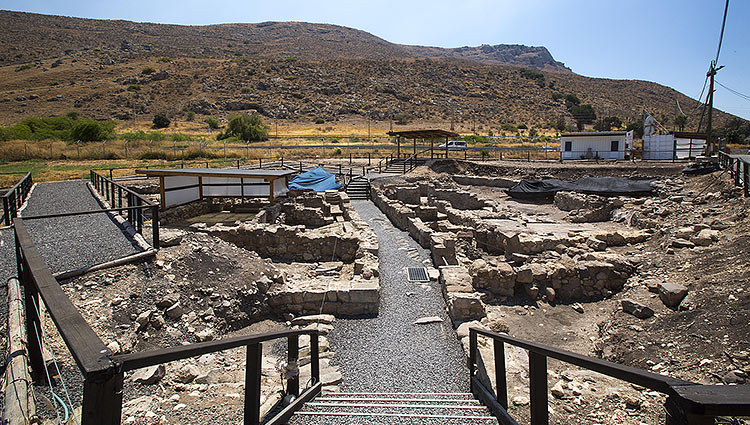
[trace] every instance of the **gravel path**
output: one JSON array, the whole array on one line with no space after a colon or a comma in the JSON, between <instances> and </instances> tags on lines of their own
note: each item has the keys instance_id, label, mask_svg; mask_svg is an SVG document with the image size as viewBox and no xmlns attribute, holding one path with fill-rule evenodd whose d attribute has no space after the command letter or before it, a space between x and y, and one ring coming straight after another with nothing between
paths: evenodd
<instances>
[{"instance_id":1,"label":"gravel path","mask_svg":"<svg viewBox=\"0 0 750 425\"><path fill-rule=\"evenodd\" d=\"M107 213L89 215L33 220L26 221L31 237L40 253L53 273L66 271L94 265L124 257L142 251L133 241L124 234L120 226ZM89 191L86 180L36 184L26 207L22 212L22 217L69 212L79 212L103 208Z\"/></svg>"},{"instance_id":2,"label":"gravel path","mask_svg":"<svg viewBox=\"0 0 750 425\"><path fill-rule=\"evenodd\" d=\"M468 378L469 374L464 353L458 341L447 314L440 286L435 282L419 284L407 280L405 267L419 267L431 264L428 251L423 249L406 233L395 228L386 217L372 202L352 200L352 204L378 235L379 245L381 298L378 317L355 319L338 319L329 337L332 348L335 353L332 363L338 366L343 375L342 392L437 392L446 393L469 392ZM399 418L342 418L297 416L291 423L299 424L346 423L448 423L444 420L438 419L402 422ZM412 324L415 320L427 316L439 316L444 322L421 325ZM470 420L459 423L474 423Z\"/></svg>"}]
</instances>

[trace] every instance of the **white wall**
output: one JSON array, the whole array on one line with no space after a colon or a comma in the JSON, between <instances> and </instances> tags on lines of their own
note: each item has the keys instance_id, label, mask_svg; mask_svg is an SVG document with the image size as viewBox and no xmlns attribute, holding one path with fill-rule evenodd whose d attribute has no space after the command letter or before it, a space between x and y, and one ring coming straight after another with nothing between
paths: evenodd
<instances>
[{"instance_id":1,"label":"white wall","mask_svg":"<svg viewBox=\"0 0 750 425\"><path fill-rule=\"evenodd\" d=\"M601 159L610 159L623 160L626 152L626 142L628 138L626 135L618 135L614 136L571 136L561 137L560 144L562 159L582 159L581 156L593 158L597 156ZM611 142L616 140L618 141L618 149L615 153L611 151ZM572 151L565 151L565 145L567 141L572 141ZM629 145L627 149L632 148Z\"/></svg>"},{"instance_id":2,"label":"white wall","mask_svg":"<svg viewBox=\"0 0 750 425\"><path fill-rule=\"evenodd\" d=\"M200 199L200 194L198 186L198 177L182 176L164 176L164 183L165 195L164 203L166 208L173 206L185 204ZM168 189L196 185L196 187L176 190L166 190Z\"/></svg>"},{"instance_id":3,"label":"white wall","mask_svg":"<svg viewBox=\"0 0 750 425\"><path fill-rule=\"evenodd\" d=\"M669 134L667 135L644 135L643 140L643 160L673 160L674 140L673 135Z\"/></svg>"}]
</instances>

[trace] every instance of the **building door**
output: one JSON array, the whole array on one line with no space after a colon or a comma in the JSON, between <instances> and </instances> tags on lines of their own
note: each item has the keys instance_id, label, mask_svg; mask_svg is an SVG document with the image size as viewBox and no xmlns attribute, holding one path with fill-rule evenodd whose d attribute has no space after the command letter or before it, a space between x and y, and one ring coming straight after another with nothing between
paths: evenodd
<instances>
[{"instance_id":1,"label":"building door","mask_svg":"<svg viewBox=\"0 0 750 425\"><path fill-rule=\"evenodd\" d=\"M611 151L613 152L617 152L619 149L619 142L618 140L615 140L611 141Z\"/></svg>"}]
</instances>

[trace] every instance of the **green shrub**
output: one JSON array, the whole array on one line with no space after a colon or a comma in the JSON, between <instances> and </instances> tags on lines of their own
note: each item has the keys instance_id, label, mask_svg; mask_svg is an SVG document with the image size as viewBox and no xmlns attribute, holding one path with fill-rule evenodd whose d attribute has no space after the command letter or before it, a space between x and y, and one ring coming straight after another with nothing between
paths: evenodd
<instances>
[{"instance_id":1,"label":"green shrub","mask_svg":"<svg viewBox=\"0 0 750 425\"><path fill-rule=\"evenodd\" d=\"M172 62L173 59L170 57L162 57L157 60L160 62L166 62L164 63Z\"/></svg>"},{"instance_id":2,"label":"green shrub","mask_svg":"<svg viewBox=\"0 0 750 425\"><path fill-rule=\"evenodd\" d=\"M155 128L165 128L169 126L171 122L169 118L166 115L166 113L161 112L156 114L155 115L153 119L153 124Z\"/></svg>"},{"instance_id":3,"label":"green shrub","mask_svg":"<svg viewBox=\"0 0 750 425\"><path fill-rule=\"evenodd\" d=\"M552 99L555 101L557 101L561 100L564 96L563 94L558 92L554 92L552 95Z\"/></svg>"},{"instance_id":4,"label":"green shrub","mask_svg":"<svg viewBox=\"0 0 750 425\"><path fill-rule=\"evenodd\" d=\"M569 110L576 106L580 105L580 99L574 94L569 94L565 96L565 100L566 106Z\"/></svg>"},{"instance_id":5,"label":"green shrub","mask_svg":"<svg viewBox=\"0 0 750 425\"><path fill-rule=\"evenodd\" d=\"M243 141L259 141L268 139L268 130L263 124L261 118L258 114L255 113L251 115L244 114L231 116L224 132L216 136L219 141L234 136Z\"/></svg>"},{"instance_id":6,"label":"green shrub","mask_svg":"<svg viewBox=\"0 0 750 425\"><path fill-rule=\"evenodd\" d=\"M323 124L325 123L325 119L321 117L319 117L314 120L315 124Z\"/></svg>"},{"instance_id":7,"label":"green shrub","mask_svg":"<svg viewBox=\"0 0 750 425\"><path fill-rule=\"evenodd\" d=\"M284 61L289 63L290 62L295 62L297 59L294 57L288 57L284 59Z\"/></svg>"},{"instance_id":8,"label":"green shrub","mask_svg":"<svg viewBox=\"0 0 750 425\"><path fill-rule=\"evenodd\" d=\"M520 71L521 76L528 79L535 80L540 87L545 87L545 78L543 73L539 71L530 69L523 68Z\"/></svg>"},{"instance_id":9,"label":"green shrub","mask_svg":"<svg viewBox=\"0 0 750 425\"><path fill-rule=\"evenodd\" d=\"M106 124L91 120L80 120L73 125L71 132L71 139L76 141L89 142L101 141L110 137L112 129Z\"/></svg>"},{"instance_id":10,"label":"green shrub","mask_svg":"<svg viewBox=\"0 0 750 425\"><path fill-rule=\"evenodd\" d=\"M491 140L487 137L474 134L470 135L462 136L461 139L468 142L481 143L487 143Z\"/></svg>"},{"instance_id":11,"label":"green shrub","mask_svg":"<svg viewBox=\"0 0 750 425\"><path fill-rule=\"evenodd\" d=\"M409 123L410 119L410 118L407 114L403 113L399 113L394 116L394 119L397 125L405 125Z\"/></svg>"},{"instance_id":12,"label":"green shrub","mask_svg":"<svg viewBox=\"0 0 750 425\"><path fill-rule=\"evenodd\" d=\"M58 86L61 84L57 81L53 81L49 83L49 86Z\"/></svg>"},{"instance_id":13,"label":"green shrub","mask_svg":"<svg viewBox=\"0 0 750 425\"><path fill-rule=\"evenodd\" d=\"M334 149L333 154L334 156L338 156L342 155L342 149L337 147L337 148Z\"/></svg>"},{"instance_id":14,"label":"green shrub","mask_svg":"<svg viewBox=\"0 0 750 425\"><path fill-rule=\"evenodd\" d=\"M148 75L153 73L157 71L152 67L148 66L149 67L144 67L141 72L141 74Z\"/></svg>"},{"instance_id":15,"label":"green shrub","mask_svg":"<svg viewBox=\"0 0 750 425\"><path fill-rule=\"evenodd\" d=\"M527 125L522 123L517 126L517 129L522 130L528 129L528 126Z\"/></svg>"},{"instance_id":16,"label":"green shrub","mask_svg":"<svg viewBox=\"0 0 750 425\"><path fill-rule=\"evenodd\" d=\"M29 69L33 67L33 64L24 64L15 68L15 72L18 72L23 71Z\"/></svg>"},{"instance_id":17,"label":"green shrub","mask_svg":"<svg viewBox=\"0 0 750 425\"><path fill-rule=\"evenodd\" d=\"M517 129L517 127L511 124L501 124L501 129L504 131L516 131Z\"/></svg>"},{"instance_id":18,"label":"green shrub","mask_svg":"<svg viewBox=\"0 0 750 425\"><path fill-rule=\"evenodd\" d=\"M77 140L82 140L91 138L90 136L78 137L78 133L73 132L74 128L79 124L86 123L93 123L101 127L101 135L99 139L110 137L111 133L114 128L114 122L108 121L104 122L100 122L84 120L78 120L77 112L73 111L65 115L53 117L29 117L14 125L0 129L0 140L43 140L47 139L72 141ZM95 132L86 134L98 134ZM77 131L81 131L80 127Z\"/></svg>"},{"instance_id":19,"label":"green shrub","mask_svg":"<svg viewBox=\"0 0 750 425\"><path fill-rule=\"evenodd\" d=\"M193 121L195 117L195 112L194 112L191 110L190 110L186 112L186 120L189 121Z\"/></svg>"},{"instance_id":20,"label":"green shrub","mask_svg":"<svg viewBox=\"0 0 750 425\"><path fill-rule=\"evenodd\" d=\"M217 129L220 127L219 124L218 120L214 118L209 116L204 121L208 126L211 129Z\"/></svg>"},{"instance_id":21,"label":"green shrub","mask_svg":"<svg viewBox=\"0 0 750 425\"><path fill-rule=\"evenodd\" d=\"M129 85L127 89L128 91L132 91L133 92L141 90L141 86L138 84L131 84L133 85Z\"/></svg>"},{"instance_id":22,"label":"green shrub","mask_svg":"<svg viewBox=\"0 0 750 425\"><path fill-rule=\"evenodd\" d=\"M80 114L79 112L75 110L72 110L68 112L67 111L66 116L69 118L73 120L77 120L80 116Z\"/></svg>"},{"instance_id":23,"label":"green shrub","mask_svg":"<svg viewBox=\"0 0 750 425\"><path fill-rule=\"evenodd\" d=\"M247 86L241 88L241 93L243 94L247 94L252 92L252 88Z\"/></svg>"}]
</instances>

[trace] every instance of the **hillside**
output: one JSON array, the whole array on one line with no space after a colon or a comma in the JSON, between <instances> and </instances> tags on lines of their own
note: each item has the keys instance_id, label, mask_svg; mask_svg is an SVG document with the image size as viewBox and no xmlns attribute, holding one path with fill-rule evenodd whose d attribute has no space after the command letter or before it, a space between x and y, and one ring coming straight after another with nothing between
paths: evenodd
<instances>
[{"instance_id":1,"label":"hillside","mask_svg":"<svg viewBox=\"0 0 750 425\"><path fill-rule=\"evenodd\" d=\"M99 49L117 57L133 57L156 56L216 58L231 57L297 58L310 60L325 59L401 59L417 57L449 57L486 63L511 64L555 71L570 72L562 63L556 62L546 48L515 45L480 46L451 49L394 44L363 31L335 25L294 22L274 22L196 26L171 25L110 20L96 20L6 11L0 11L0 65L22 63L57 57L77 52Z\"/></svg>"},{"instance_id":2,"label":"hillside","mask_svg":"<svg viewBox=\"0 0 750 425\"><path fill-rule=\"evenodd\" d=\"M697 102L668 87L651 82L589 78L569 72L542 47L508 46L513 52L504 54L502 46L450 49L394 45L362 31L329 25L294 23L233 24L196 27L82 19L0 11L0 21L4 29L0 34L0 124L10 124L30 116L61 114L73 109L95 119L146 120L159 111L181 119L188 108L199 115L211 115L222 119L239 111L256 111L268 118L308 123L321 116L327 121L354 119L385 121L399 114L407 116L413 125L427 122L446 127L453 123L475 123L479 129L495 131L505 124L544 128L563 117L570 126L574 122L560 95L574 94L584 103L591 103L599 117L616 116L625 121L639 117L644 106L659 118L671 119L675 114L675 98L687 113L698 110ZM531 76L518 66L544 68ZM699 111L688 121L688 129L697 126ZM717 122L723 122L732 116L717 111ZM150 67L154 73L141 72Z\"/></svg>"}]
</instances>

